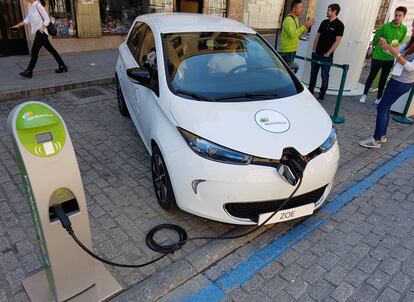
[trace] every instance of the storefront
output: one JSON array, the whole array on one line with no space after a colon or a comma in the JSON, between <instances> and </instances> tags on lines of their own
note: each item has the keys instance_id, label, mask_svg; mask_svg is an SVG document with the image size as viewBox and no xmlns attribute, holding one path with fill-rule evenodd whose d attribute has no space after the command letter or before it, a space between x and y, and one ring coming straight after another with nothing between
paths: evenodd
<instances>
[{"instance_id":1,"label":"storefront","mask_svg":"<svg viewBox=\"0 0 414 302\"><path fill-rule=\"evenodd\" d=\"M286 0L48 0L47 9L58 30L58 36L53 38L53 43L58 52L70 52L117 48L122 42L136 16L148 13L171 12L189 12L228 17L244 23L256 29L271 32L280 26L281 16ZM27 26L25 32L30 46L34 38ZM27 4L20 0L20 4L24 15L27 11ZM316 0L306 0L307 3ZM16 20L22 20L19 15ZM0 0L11 2L13 0Z\"/></svg>"},{"instance_id":2,"label":"storefront","mask_svg":"<svg viewBox=\"0 0 414 302\"><path fill-rule=\"evenodd\" d=\"M12 0L0 0L0 56L27 54L28 50L25 33L24 31L11 31L10 27L18 23L22 20L22 11L19 2Z\"/></svg>"},{"instance_id":3,"label":"storefront","mask_svg":"<svg viewBox=\"0 0 414 302\"><path fill-rule=\"evenodd\" d=\"M76 37L76 26L75 13L74 15L75 9L74 0L48 0L48 10L52 21L56 25L58 32L58 37Z\"/></svg>"}]
</instances>

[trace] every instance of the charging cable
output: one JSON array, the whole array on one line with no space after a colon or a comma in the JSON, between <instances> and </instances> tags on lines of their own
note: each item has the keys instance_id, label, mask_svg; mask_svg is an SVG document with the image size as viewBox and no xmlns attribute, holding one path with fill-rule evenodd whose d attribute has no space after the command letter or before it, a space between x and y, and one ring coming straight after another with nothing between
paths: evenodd
<instances>
[{"instance_id":1,"label":"charging cable","mask_svg":"<svg viewBox=\"0 0 414 302\"><path fill-rule=\"evenodd\" d=\"M157 261L181 248L186 242L196 240L227 240L240 238L251 234L264 225L274 217L280 209L282 209L293 197L299 189L302 183L303 177L303 169L301 168L298 173L299 179L298 185L287 199L263 222L251 230L242 234L230 236L204 237L192 237L188 238L187 233L182 227L172 224L163 224L156 226L150 230L146 236L146 243L149 248L154 251L163 254L159 257L141 264L125 264L112 262L97 255L85 246L76 236L73 229L69 218L64 211L60 204L52 206L53 211L63 226L74 240L84 251L97 260L109 265L113 266L131 268L137 268L146 266ZM165 229L174 231L178 234L179 238L177 242L170 245L161 245L156 242L154 238L155 234L160 231Z\"/></svg>"}]
</instances>

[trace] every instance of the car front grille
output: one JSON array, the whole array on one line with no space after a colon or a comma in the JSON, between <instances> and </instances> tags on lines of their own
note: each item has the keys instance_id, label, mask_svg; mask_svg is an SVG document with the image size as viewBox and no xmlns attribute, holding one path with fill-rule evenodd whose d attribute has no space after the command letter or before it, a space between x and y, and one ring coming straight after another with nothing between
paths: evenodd
<instances>
[{"instance_id":1,"label":"car front grille","mask_svg":"<svg viewBox=\"0 0 414 302\"><path fill-rule=\"evenodd\" d=\"M278 209L279 207L286 199L281 199L279 200L275 200L260 202L227 203L225 206L226 211L232 216L236 218L249 219L253 221L257 222L259 215L265 213L272 212ZM311 203L317 203L323 195L326 189L327 185L320 188L302 195L294 197L285 205L279 210L283 210L300 206Z\"/></svg>"}]
</instances>

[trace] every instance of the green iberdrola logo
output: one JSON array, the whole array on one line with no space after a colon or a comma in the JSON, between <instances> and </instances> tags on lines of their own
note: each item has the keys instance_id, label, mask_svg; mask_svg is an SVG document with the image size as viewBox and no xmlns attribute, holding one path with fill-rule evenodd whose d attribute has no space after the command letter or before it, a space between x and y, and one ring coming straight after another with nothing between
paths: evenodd
<instances>
[{"instance_id":1,"label":"green iberdrola logo","mask_svg":"<svg viewBox=\"0 0 414 302\"><path fill-rule=\"evenodd\" d=\"M33 116L33 112L32 111L24 113L22 117L24 120L28 120L29 118Z\"/></svg>"},{"instance_id":2,"label":"green iberdrola logo","mask_svg":"<svg viewBox=\"0 0 414 302\"><path fill-rule=\"evenodd\" d=\"M29 121L35 119L49 117L53 117L53 115L49 113L45 113L33 115L33 113L32 111L28 111L23 114L22 117L25 121Z\"/></svg>"}]
</instances>

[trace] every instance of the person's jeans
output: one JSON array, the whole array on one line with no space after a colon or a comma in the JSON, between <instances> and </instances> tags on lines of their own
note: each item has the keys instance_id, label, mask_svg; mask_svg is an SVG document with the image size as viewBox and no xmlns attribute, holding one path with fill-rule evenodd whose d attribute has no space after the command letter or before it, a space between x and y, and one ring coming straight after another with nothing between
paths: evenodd
<instances>
[{"instance_id":1,"label":"person's jeans","mask_svg":"<svg viewBox=\"0 0 414 302\"><path fill-rule=\"evenodd\" d=\"M365 96L368 92L375 78L381 69L381 73L378 88L377 99L381 99L383 95L384 89L388 75L393 67L394 63L394 61L384 61L373 59L372 58L370 72L365 84L364 92Z\"/></svg>"},{"instance_id":2,"label":"person's jeans","mask_svg":"<svg viewBox=\"0 0 414 302\"><path fill-rule=\"evenodd\" d=\"M294 61L296 54L296 52L279 52L280 55L284 61L288 64Z\"/></svg>"},{"instance_id":3,"label":"person's jeans","mask_svg":"<svg viewBox=\"0 0 414 302\"><path fill-rule=\"evenodd\" d=\"M324 97L328 88L329 80L329 74L331 66L317 64L312 62L311 65L311 72L309 86L309 91L313 94L317 79L318 73L320 68L321 70L322 85L321 85L319 97L322 98ZM323 55L318 54L314 52L313 54L312 52L312 59L329 62L332 63L333 61L333 57L326 57Z\"/></svg>"},{"instance_id":4,"label":"person's jeans","mask_svg":"<svg viewBox=\"0 0 414 302\"><path fill-rule=\"evenodd\" d=\"M42 46L46 48L46 50L50 52L53 56L57 62L60 67L65 66L65 65L62 59L58 53L53 47L50 42L48 38L48 35L39 31L37 31L35 37L32 48L31 55L31 59L29 64L27 68L27 70L33 71L37 61L39 52Z\"/></svg>"},{"instance_id":5,"label":"person's jeans","mask_svg":"<svg viewBox=\"0 0 414 302\"><path fill-rule=\"evenodd\" d=\"M400 97L406 93L413 87L413 83L403 83L398 81L392 78L388 83L387 87L385 89L384 95L381 100L377 108L376 129L375 127L374 139L379 141L382 136L386 135L389 120L390 112L391 107L396 101Z\"/></svg>"}]
</instances>

